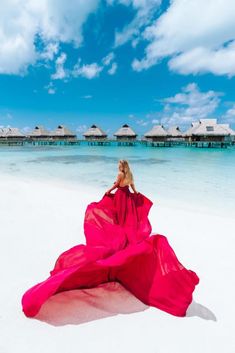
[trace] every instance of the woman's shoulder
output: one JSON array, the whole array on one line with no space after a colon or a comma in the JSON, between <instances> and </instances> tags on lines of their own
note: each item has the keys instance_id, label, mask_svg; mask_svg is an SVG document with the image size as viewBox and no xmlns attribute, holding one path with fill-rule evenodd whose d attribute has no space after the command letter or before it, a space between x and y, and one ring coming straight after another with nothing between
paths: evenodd
<instances>
[{"instance_id":1,"label":"woman's shoulder","mask_svg":"<svg viewBox=\"0 0 235 353\"><path fill-rule=\"evenodd\" d=\"M124 172L120 171L118 173L119 178L120 177L124 177Z\"/></svg>"}]
</instances>

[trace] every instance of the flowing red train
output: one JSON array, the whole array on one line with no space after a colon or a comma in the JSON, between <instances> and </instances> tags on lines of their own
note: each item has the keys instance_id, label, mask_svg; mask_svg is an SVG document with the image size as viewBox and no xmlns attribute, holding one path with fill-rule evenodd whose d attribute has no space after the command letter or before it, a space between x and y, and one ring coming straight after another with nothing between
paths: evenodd
<instances>
[{"instance_id":1,"label":"flowing red train","mask_svg":"<svg viewBox=\"0 0 235 353\"><path fill-rule=\"evenodd\" d=\"M47 279L26 291L22 298L22 305L25 315L30 317L36 316L44 302L51 296L63 291L94 287L102 283L113 281L119 282L128 290L144 303L162 310L176 316L185 316L188 307L192 300L192 294L199 280L195 272L186 269L178 260L166 237L158 234L151 235L152 228L148 216L152 203L147 197L140 193L130 193L128 186L119 187L114 194L104 195L100 201L89 204L86 210L84 221L84 231L86 238L86 245L77 245L62 253L58 258L52 271Z\"/></svg>"}]
</instances>

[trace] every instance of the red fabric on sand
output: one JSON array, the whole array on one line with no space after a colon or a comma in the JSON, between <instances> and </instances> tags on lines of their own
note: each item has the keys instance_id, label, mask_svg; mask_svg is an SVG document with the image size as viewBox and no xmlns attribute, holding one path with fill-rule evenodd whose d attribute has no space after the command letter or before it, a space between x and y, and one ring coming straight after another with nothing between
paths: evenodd
<instances>
[{"instance_id":1,"label":"red fabric on sand","mask_svg":"<svg viewBox=\"0 0 235 353\"><path fill-rule=\"evenodd\" d=\"M90 288L109 281L117 281L147 305L153 306L176 316L185 316L188 307L192 300L192 294L199 280L195 272L188 270L180 263L165 236L157 234L151 234L151 226L148 216L152 203L147 197L140 193L131 193L128 186L119 187L114 194L104 195L100 201L89 204L86 210L84 221L84 231L86 238L86 245L77 245L64 252L59 256L49 277L44 281L37 284L25 292L22 298L22 307L26 316L33 317L37 314L45 301L54 294L68 290Z\"/></svg>"}]
</instances>

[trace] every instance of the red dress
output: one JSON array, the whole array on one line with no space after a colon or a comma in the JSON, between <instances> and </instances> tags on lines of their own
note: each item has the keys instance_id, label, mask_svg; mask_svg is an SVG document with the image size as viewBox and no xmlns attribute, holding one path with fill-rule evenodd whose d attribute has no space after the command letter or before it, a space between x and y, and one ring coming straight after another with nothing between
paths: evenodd
<instances>
[{"instance_id":1,"label":"red dress","mask_svg":"<svg viewBox=\"0 0 235 353\"><path fill-rule=\"evenodd\" d=\"M84 231L86 238L86 245L77 245L62 253L58 258L52 271L47 279L26 291L22 298L23 310L26 316L31 317L36 315L45 301L54 294L64 291L85 288L90 288L109 281L118 281L144 303L158 308L176 316L185 316L188 307L192 300L192 294L199 281L198 276L192 271L185 268L178 260L166 237L158 234L151 235L151 225L148 219L148 213L153 203L141 193L131 193L128 186L118 187L115 194L104 195L100 201L89 204L86 210L84 221Z\"/></svg>"}]
</instances>

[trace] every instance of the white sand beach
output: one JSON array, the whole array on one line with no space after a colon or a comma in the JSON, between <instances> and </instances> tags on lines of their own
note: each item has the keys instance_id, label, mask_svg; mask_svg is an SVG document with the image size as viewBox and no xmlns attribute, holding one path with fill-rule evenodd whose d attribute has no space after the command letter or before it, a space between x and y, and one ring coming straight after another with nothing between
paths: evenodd
<instances>
[{"instance_id":1,"label":"white sand beach","mask_svg":"<svg viewBox=\"0 0 235 353\"><path fill-rule=\"evenodd\" d=\"M118 284L112 283L93 289L59 294L50 299L43 307L37 319L29 319L24 316L21 307L21 296L31 286L47 278L58 255L63 251L79 243L84 243L83 226L83 217L87 204L102 197L104 190L71 186L49 182L38 182L28 179L0 176L0 227L1 231L0 246L1 288L0 335L0 353L36 353L43 352L58 353L65 352L100 353L141 352L156 353L171 352L178 353L220 352L233 353L235 349L234 322L235 312L234 300L235 296L234 256L235 240L235 219L225 215L217 216L207 213L187 211L182 207L174 208L163 206L154 195L147 195L154 203L149 217L153 227L153 233L165 234L181 262L187 267L195 271L201 279L194 293L194 300L185 318L178 318L154 308L149 308L140 302Z\"/></svg>"}]
</instances>

